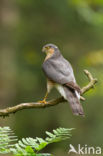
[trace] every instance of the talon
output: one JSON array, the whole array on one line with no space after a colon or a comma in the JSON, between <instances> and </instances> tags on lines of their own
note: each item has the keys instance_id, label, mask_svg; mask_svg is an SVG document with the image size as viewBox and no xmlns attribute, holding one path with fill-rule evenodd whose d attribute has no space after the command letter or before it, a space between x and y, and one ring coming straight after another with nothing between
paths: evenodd
<instances>
[{"instance_id":1,"label":"talon","mask_svg":"<svg viewBox=\"0 0 103 156\"><path fill-rule=\"evenodd\" d=\"M37 102L41 103L47 104L47 101L45 99L41 101L39 101Z\"/></svg>"},{"instance_id":2,"label":"talon","mask_svg":"<svg viewBox=\"0 0 103 156\"><path fill-rule=\"evenodd\" d=\"M48 92L46 92L46 94L43 100L41 101L37 101L40 103L47 104L47 101L46 101L48 94Z\"/></svg>"}]
</instances>

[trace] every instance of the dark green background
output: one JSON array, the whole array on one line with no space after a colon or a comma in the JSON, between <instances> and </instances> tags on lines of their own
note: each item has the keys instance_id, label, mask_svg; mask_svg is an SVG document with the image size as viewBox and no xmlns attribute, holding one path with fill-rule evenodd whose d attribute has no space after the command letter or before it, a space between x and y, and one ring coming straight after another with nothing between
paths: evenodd
<instances>
[{"instance_id":1,"label":"dark green background","mask_svg":"<svg viewBox=\"0 0 103 156\"><path fill-rule=\"evenodd\" d=\"M87 84L88 80L82 70L87 69L92 73L94 77L98 78L98 83L94 89L85 94L86 101L82 103L85 111L85 118L73 116L68 103L64 103L50 108L42 109L30 109L21 111L4 119L0 117L0 126L10 126L19 138L26 137L45 137L45 131L51 131L59 127L72 128L77 128L73 132L73 137L69 141L65 141L62 143L57 143L49 146L45 151L52 153L57 156L66 156L69 149L69 145L71 142L76 148L78 144L92 146L103 146L103 141L103 73L103 0L94 1L76 0L52 0L54 1L46 0L1 0L0 3L0 108L10 107L23 102L31 102L41 100L46 92L46 79L42 71L41 66L45 56L41 51L42 47L47 43L55 43L60 49L65 58L71 62L78 83L81 87ZM60 96L55 89L54 89L49 96L49 100Z\"/></svg>"}]
</instances>

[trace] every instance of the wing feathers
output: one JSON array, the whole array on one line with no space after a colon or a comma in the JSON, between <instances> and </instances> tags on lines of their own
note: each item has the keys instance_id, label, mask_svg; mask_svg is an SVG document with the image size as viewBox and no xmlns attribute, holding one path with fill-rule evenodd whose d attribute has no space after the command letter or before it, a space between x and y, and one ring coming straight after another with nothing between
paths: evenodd
<instances>
[{"instance_id":1,"label":"wing feathers","mask_svg":"<svg viewBox=\"0 0 103 156\"><path fill-rule=\"evenodd\" d=\"M69 87L79 92L80 93L81 93L81 89L80 89L79 85L78 85L72 81L70 82L69 82L63 85Z\"/></svg>"}]
</instances>

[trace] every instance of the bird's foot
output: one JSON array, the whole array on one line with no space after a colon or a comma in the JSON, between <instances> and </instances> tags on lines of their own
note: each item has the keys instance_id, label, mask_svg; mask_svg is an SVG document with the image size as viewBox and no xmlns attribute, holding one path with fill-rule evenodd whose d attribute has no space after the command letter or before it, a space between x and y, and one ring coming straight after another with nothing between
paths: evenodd
<instances>
[{"instance_id":1,"label":"bird's foot","mask_svg":"<svg viewBox=\"0 0 103 156\"><path fill-rule=\"evenodd\" d=\"M38 101L38 102L43 104L47 104L47 102L44 98L42 101Z\"/></svg>"}]
</instances>

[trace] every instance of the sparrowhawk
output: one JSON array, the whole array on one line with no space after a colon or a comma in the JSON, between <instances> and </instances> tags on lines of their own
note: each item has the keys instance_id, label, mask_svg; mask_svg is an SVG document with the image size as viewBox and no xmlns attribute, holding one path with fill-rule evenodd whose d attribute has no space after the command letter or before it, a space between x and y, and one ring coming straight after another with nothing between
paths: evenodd
<instances>
[{"instance_id":1,"label":"sparrowhawk","mask_svg":"<svg viewBox=\"0 0 103 156\"><path fill-rule=\"evenodd\" d=\"M46 57L42 65L42 68L47 78L47 92L44 98L43 102L45 103L47 98L48 93L50 92L53 87L57 87L56 88L59 92L64 98L65 99L70 103L70 106L74 115L80 115L84 116L84 114L82 106L80 103L80 88L77 84L75 78L71 64L64 58L60 52L59 48L56 45L52 44L47 44L43 47L42 51L46 53Z\"/></svg>"}]
</instances>

